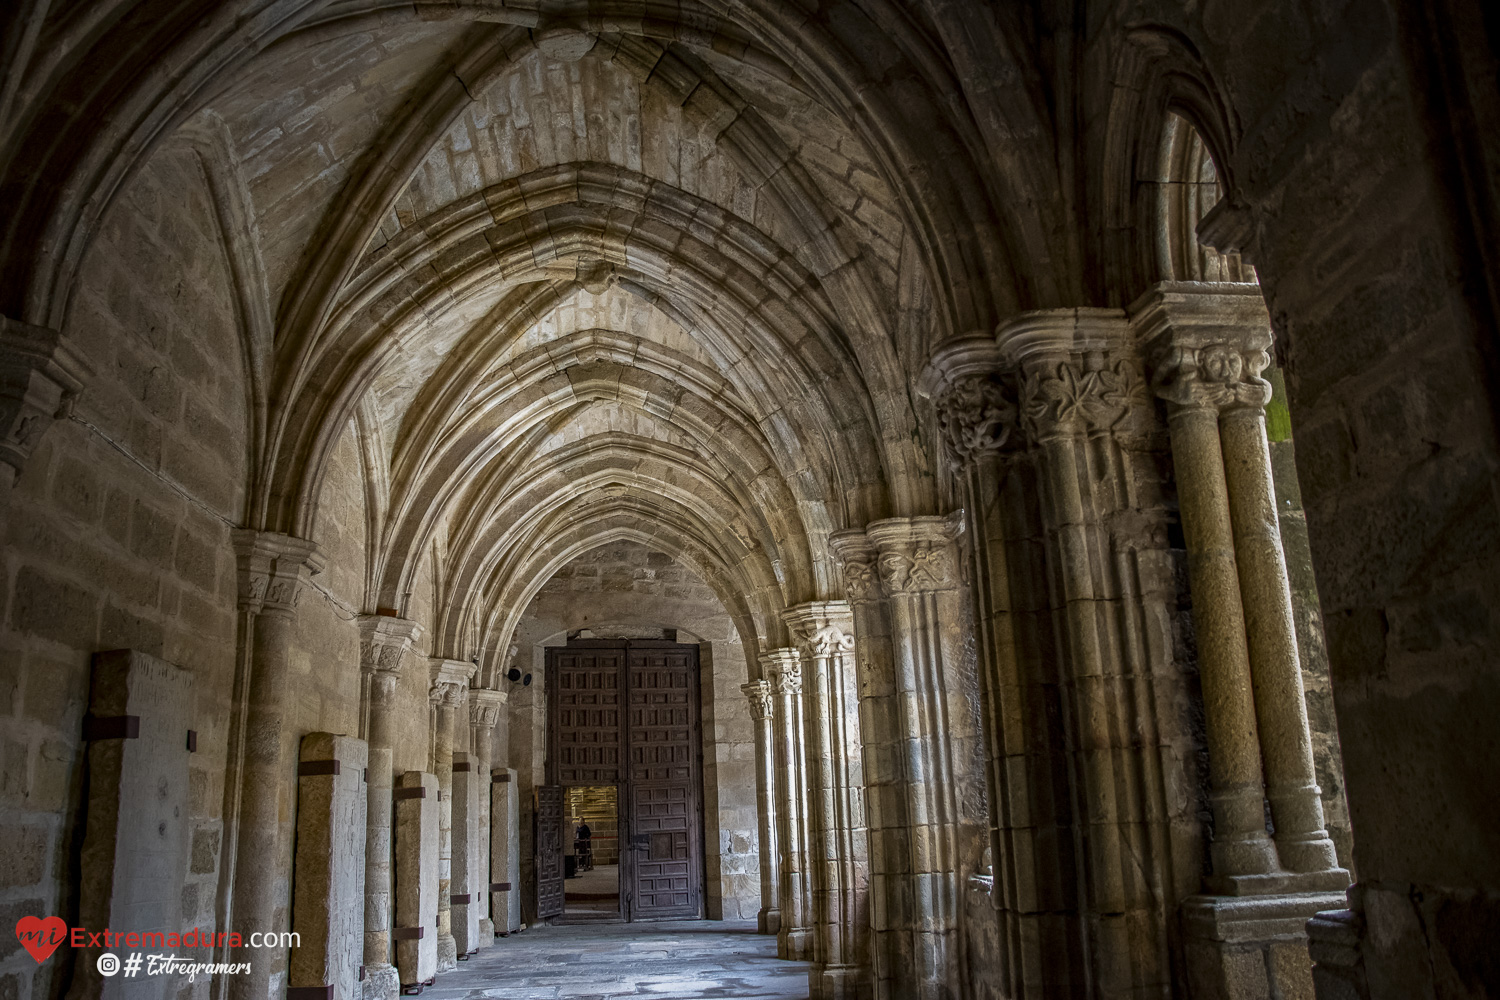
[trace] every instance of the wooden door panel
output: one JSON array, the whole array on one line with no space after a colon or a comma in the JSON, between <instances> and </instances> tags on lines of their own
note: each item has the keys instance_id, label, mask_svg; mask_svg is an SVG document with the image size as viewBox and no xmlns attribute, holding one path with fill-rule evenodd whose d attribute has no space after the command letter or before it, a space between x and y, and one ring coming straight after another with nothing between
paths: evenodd
<instances>
[{"instance_id":1,"label":"wooden door panel","mask_svg":"<svg viewBox=\"0 0 1500 1000\"><path fill-rule=\"evenodd\" d=\"M537 880L537 918L542 920L560 915L564 908L564 875L562 833L563 819L563 788L556 785L543 785L535 789L535 868Z\"/></svg>"},{"instance_id":2,"label":"wooden door panel","mask_svg":"<svg viewBox=\"0 0 1500 1000\"><path fill-rule=\"evenodd\" d=\"M699 910L702 869L699 805L698 670L696 650L690 647L630 649L628 698L629 778L631 785L631 828L634 857L632 880L634 917L696 916Z\"/></svg>"},{"instance_id":3,"label":"wooden door panel","mask_svg":"<svg viewBox=\"0 0 1500 1000\"><path fill-rule=\"evenodd\" d=\"M618 784L622 779L621 764L624 732L620 698L625 662L624 649L559 649L548 650L548 671L551 723L550 730L549 775L551 782L566 785Z\"/></svg>"}]
</instances>

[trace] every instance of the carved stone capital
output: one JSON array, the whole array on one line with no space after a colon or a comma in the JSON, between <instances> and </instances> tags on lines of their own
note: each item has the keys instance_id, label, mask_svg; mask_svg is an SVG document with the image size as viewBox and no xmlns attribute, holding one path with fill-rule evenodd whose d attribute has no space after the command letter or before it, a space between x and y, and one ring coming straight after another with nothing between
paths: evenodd
<instances>
[{"instance_id":1,"label":"carved stone capital","mask_svg":"<svg viewBox=\"0 0 1500 1000\"><path fill-rule=\"evenodd\" d=\"M968 465L989 454L998 454L1013 440L1020 414L1015 392L998 375L966 375L946 385L945 390L934 402L939 429L950 456L959 466Z\"/></svg>"},{"instance_id":2,"label":"carved stone capital","mask_svg":"<svg viewBox=\"0 0 1500 1000\"><path fill-rule=\"evenodd\" d=\"M468 691L470 726L482 734L487 734L497 724L501 712L508 702L508 693L504 691L484 688L475 688Z\"/></svg>"},{"instance_id":3,"label":"carved stone capital","mask_svg":"<svg viewBox=\"0 0 1500 1000\"><path fill-rule=\"evenodd\" d=\"M1052 437L1122 431L1131 413L1146 409L1149 397L1131 341L1125 312L1117 309L1079 308L1036 311L1019 315L998 328L995 341L1002 357L1022 373L1021 404L1022 424L1032 440L1045 441Z\"/></svg>"},{"instance_id":4,"label":"carved stone capital","mask_svg":"<svg viewBox=\"0 0 1500 1000\"><path fill-rule=\"evenodd\" d=\"M1151 360L1151 381L1154 391L1174 407L1198 409L1263 408L1271 397L1271 386L1260 374L1269 365L1272 336L1264 300L1257 285L1167 282L1155 286L1132 306L1132 325Z\"/></svg>"},{"instance_id":5,"label":"carved stone capital","mask_svg":"<svg viewBox=\"0 0 1500 1000\"><path fill-rule=\"evenodd\" d=\"M954 539L962 530L962 519L956 516L928 516L912 518L893 518L870 523L865 532L879 550L877 566L881 583L886 592L893 595L956 589L960 584L960 571Z\"/></svg>"},{"instance_id":6,"label":"carved stone capital","mask_svg":"<svg viewBox=\"0 0 1500 1000\"><path fill-rule=\"evenodd\" d=\"M304 583L323 569L325 561L315 543L284 534L236 528L232 535L238 558L240 609L254 613L291 615L294 611Z\"/></svg>"},{"instance_id":7,"label":"carved stone capital","mask_svg":"<svg viewBox=\"0 0 1500 1000\"><path fill-rule=\"evenodd\" d=\"M462 705L467 694L469 680L477 669L476 665L465 661L434 657L429 660L431 685L429 689L429 701L435 707L457 708Z\"/></svg>"},{"instance_id":8,"label":"carved stone capital","mask_svg":"<svg viewBox=\"0 0 1500 1000\"><path fill-rule=\"evenodd\" d=\"M60 332L0 317L0 461L7 469L0 476L8 485L20 474L40 438L56 419L66 417L83 387L93 374L91 367L67 344Z\"/></svg>"},{"instance_id":9,"label":"carved stone capital","mask_svg":"<svg viewBox=\"0 0 1500 1000\"><path fill-rule=\"evenodd\" d=\"M397 617L377 614L364 614L359 616L357 623L360 636L361 669L378 682L393 684L399 677L405 656L422 634L423 626L417 622Z\"/></svg>"},{"instance_id":10,"label":"carved stone capital","mask_svg":"<svg viewBox=\"0 0 1500 1000\"><path fill-rule=\"evenodd\" d=\"M802 693L802 673L800 653L794 648L784 647L769 651L761 656L762 672L775 686L779 694L786 695L798 695Z\"/></svg>"},{"instance_id":11,"label":"carved stone capital","mask_svg":"<svg viewBox=\"0 0 1500 1000\"><path fill-rule=\"evenodd\" d=\"M773 718L774 712L774 694L772 685L768 680L760 679L748 683L741 686L742 693L746 696L749 703L753 719L758 722L765 722Z\"/></svg>"},{"instance_id":12,"label":"carved stone capital","mask_svg":"<svg viewBox=\"0 0 1500 1000\"><path fill-rule=\"evenodd\" d=\"M1066 360L1050 360L1028 365L1023 384L1023 413L1028 430L1033 439L1043 441L1055 436L1108 432L1118 429L1137 405L1148 399L1145 381L1135 364L1129 359L1071 358Z\"/></svg>"},{"instance_id":13,"label":"carved stone capital","mask_svg":"<svg viewBox=\"0 0 1500 1000\"><path fill-rule=\"evenodd\" d=\"M852 605L878 601L882 597L876 565L879 551L862 530L836 532L830 537L829 542L832 553L840 565L847 599Z\"/></svg>"},{"instance_id":14,"label":"carved stone capital","mask_svg":"<svg viewBox=\"0 0 1500 1000\"><path fill-rule=\"evenodd\" d=\"M852 651L855 646L852 609L848 601L827 601L823 602L811 602L786 609L782 617L805 654L816 657L827 657Z\"/></svg>"}]
</instances>

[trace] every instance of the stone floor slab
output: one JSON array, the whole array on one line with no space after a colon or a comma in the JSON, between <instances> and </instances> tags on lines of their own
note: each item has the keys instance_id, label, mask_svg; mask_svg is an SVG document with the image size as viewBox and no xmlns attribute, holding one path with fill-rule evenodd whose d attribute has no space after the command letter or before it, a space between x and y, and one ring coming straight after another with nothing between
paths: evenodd
<instances>
[{"instance_id":1,"label":"stone floor slab","mask_svg":"<svg viewBox=\"0 0 1500 1000\"><path fill-rule=\"evenodd\" d=\"M755 933L754 922L674 921L537 927L501 940L443 976L421 995L432 1000L607 1000L623 997L656 997L677 1000L730 997L740 1000L805 1000L808 996L808 965L776 959L776 938Z\"/></svg>"}]
</instances>

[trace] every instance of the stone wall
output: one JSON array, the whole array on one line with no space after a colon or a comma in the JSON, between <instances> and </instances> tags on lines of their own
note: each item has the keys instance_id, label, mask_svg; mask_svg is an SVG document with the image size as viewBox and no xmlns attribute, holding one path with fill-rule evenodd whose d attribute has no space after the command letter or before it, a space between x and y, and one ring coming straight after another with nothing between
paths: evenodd
<instances>
[{"instance_id":1,"label":"stone wall","mask_svg":"<svg viewBox=\"0 0 1500 1000\"><path fill-rule=\"evenodd\" d=\"M67 336L97 374L70 420L59 420L44 437L12 489L0 492L0 775L0 838L7 846L0 867L0 996L55 996L65 986L62 961L34 963L9 932L21 915L57 915L76 923L76 887L68 875L84 776L81 725L89 694L91 653L98 650L133 648L180 666L193 676L198 747L190 766L191 847L183 916L195 926L213 925L226 741L235 658L237 583L230 528L243 515L248 443L245 379L229 269L219 245L210 198L195 157L178 149L158 153L117 202L84 263ZM206 997L207 983L200 980L192 996Z\"/></svg>"}]
</instances>

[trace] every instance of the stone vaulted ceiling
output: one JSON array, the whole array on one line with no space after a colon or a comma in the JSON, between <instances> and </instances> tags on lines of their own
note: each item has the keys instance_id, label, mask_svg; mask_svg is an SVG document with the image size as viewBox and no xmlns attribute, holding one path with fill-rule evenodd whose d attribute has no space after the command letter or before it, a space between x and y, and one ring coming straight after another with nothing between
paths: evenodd
<instances>
[{"instance_id":1,"label":"stone vaulted ceiling","mask_svg":"<svg viewBox=\"0 0 1500 1000\"><path fill-rule=\"evenodd\" d=\"M528 599L555 568L592 547L622 538L651 544L689 563L718 593L749 643L780 639L780 607L838 595L826 537L878 518L933 510L936 486L913 384L934 342L992 326L997 314L1043 292L1017 246L1046 237L1030 195L1000 213L993 206L1030 182L978 164L995 123L972 120L934 29L911 10L876 7L819 17L777 2L283 2L227 13L206 8L200 22L142 21L140 63L155 72L113 94L121 79L52 80L59 92L115 108L105 137L58 134L52 166L92 180L92 200L63 187L51 194L58 250L8 269L4 294L22 316L50 309L69 276L115 185L152 156L194 150L207 177L236 279L255 411L249 523L311 538L330 456L348 427L357 426L369 518L365 604L403 610L425 554L440 551L437 643L454 656L503 646ZM58 69L85 61L92 30L78 17L54 17ZM46 156L9 163L11 181L49 192ZM17 116L12 137L45 124ZM121 6L92 16L144 17Z\"/></svg>"}]
</instances>

